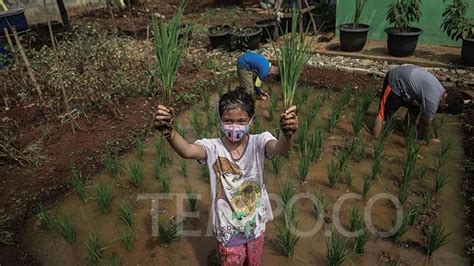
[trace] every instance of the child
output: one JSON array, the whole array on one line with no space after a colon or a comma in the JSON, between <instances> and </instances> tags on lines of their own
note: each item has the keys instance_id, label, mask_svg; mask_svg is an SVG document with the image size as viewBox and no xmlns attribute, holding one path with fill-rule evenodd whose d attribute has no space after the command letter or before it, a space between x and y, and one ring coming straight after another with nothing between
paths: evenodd
<instances>
[{"instance_id":1,"label":"child","mask_svg":"<svg viewBox=\"0 0 474 266\"><path fill-rule=\"evenodd\" d=\"M249 51L240 56L237 61L237 72L239 80L240 86L251 93L254 89L257 96L257 99L264 100L268 99L269 95L261 88L263 81L270 75L278 75L278 68L274 66L263 56L253 51Z\"/></svg>"},{"instance_id":2,"label":"child","mask_svg":"<svg viewBox=\"0 0 474 266\"><path fill-rule=\"evenodd\" d=\"M282 133L277 141L269 132L251 135L247 134L254 118L254 100L244 89L238 89L225 94L220 98L218 109L222 132L224 136L220 138L198 140L193 144L189 143L172 128L173 109L160 105L155 113L155 125L164 134L172 148L183 158L197 160L202 164L207 163L209 168L212 200L211 209L213 220L213 231L218 243L221 265L251 265L260 265L263 251L265 223L273 218L269 200L263 180L264 159L284 154L289 150L291 138L298 126L298 121L295 105L289 108L281 114L280 125Z\"/></svg>"}]
</instances>

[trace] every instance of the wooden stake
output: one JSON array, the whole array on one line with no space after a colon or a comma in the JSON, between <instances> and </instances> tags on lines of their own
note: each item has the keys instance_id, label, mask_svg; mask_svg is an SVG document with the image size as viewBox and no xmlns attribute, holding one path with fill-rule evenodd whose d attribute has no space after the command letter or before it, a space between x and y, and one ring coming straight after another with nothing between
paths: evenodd
<instances>
[{"instance_id":1,"label":"wooden stake","mask_svg":"<svg viewBox=\"0 0 474 266\"><path fill-rule=\"evenodd\" d=\"M28 74L32 82L35 89L39 96L41 101L43 100L42 98L42 94L40 86L35 78L33 68L32 68L24 50L22 46L17 32L15 26L10 29L12 30L15 41L21 56L24 62L27 69Z\"/></svg>"},{"instance_id":2,"label":"wooden stake","mask_svg":"<svg viewBox=\"0 0 474 266\"><path fill-rule=\"evenodd\" d=\"M6 38L10 49L12 54L13 54L14 60L16 62L18 62L18 58L15 47L14 46L9 33L7 29L8 28L3 28L4 32Z\"/></svg>"}]
</instances>

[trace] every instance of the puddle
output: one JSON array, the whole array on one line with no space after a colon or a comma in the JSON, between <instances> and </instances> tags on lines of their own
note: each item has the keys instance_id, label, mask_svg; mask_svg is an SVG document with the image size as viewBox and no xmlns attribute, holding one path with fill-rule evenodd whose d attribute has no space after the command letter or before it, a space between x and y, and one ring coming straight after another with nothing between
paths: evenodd
<instances>
[{"instance_id":1,"label":"puddle","mask_svg":"<svg viewBox=\"0 0 474 266\"><path fill-rule=\"evenodd\" d=\"M36 219L30 219L24 233L24 245L27 252L36 257L45 265L83 265L87 263L85 242L91 232L99 232L106 247L104 254L108 259L114 254L120 257L124 265L136 264L157 265L179 264L205 265L215 249L215 241L211 234L206 234L209 225L210 191L209 185L202 176L198 163L190 160L186 161L188 177L184 177L180 170L180 158L166 145L168 157L167 172L172 178L171 193L185 193L185 187L188 183L200 193L201 199L198 203L199 219L191 218L185 221L185 229L201 230L200 237L182 237L168 246L160 246L159 237L152 237L151 200L136 200L139 193L160 193L160 187L153 177L152 161L155 157L155 140L159 134L145 141L145 159L141 161L136 151L119 158L122 169L119 179L114 180L106 170L97 174L88 185L89 199L93 193L96 181L103 180L112 184L114 197L109 213L102 214L94 201L90 199L84 205L74 191L50 211L56 215L63 214L70 216L77 230L77 238L74 244L68 244L58 233L42 229ZM400 263L410 265L468 265L468 258L464 255L465 218L463 210L463 201L459 186L463 172L460 165L463 155L461 143L461 131L458 126L459 120L445 115L446 126L442 130L441 136L451 136L455 144L448 162L450 181L436 197L441 207L440 217L443 224L452 233L450 242L441 248L429 259L416 247L404 248L371 234L364 255L351 256L350 260L357 265L384 264L383 258L400 256ZM349 142L352 132L349 114L355 109L353 99L332 134L325 133L324 150L318 162L312 164L305 184L301 185L296 177L299 159L297 153L293 153L285 160L281 174L275 176L270 160L265 163L265 179L269 193L278 194L282 184L288 179L292 180L298 191L312 193L318 188L322 190L329 201L329 211L325 216L332 219L334 203L342 196L350 192L362 193L363 174L370 174L372 162L371 155L359 162L350 161L349 168L354 177L352 187L347 186L341 178L335 188L330 188L327 177L327 165L335 155L335 151ZM282 216L267 224L266 238L263 261L265 265L326 265L326 241L331 225L324 222L318 233L299 239L293 259L281 255L276 247L272 226L281 222ZM400 176L404 148L401 133L397 130L389 139L384 150L385 154L381 177L370 189L368 197L387 192L397 196L396 178ZM117 208L122 201L135 201L134 215L136 239L133 251L126 251L118 238L124 226L118 217ZM373 225L380 230L389 230L396 212L389 200L379 200L374 205L371 212ZM317 223L312 204L309 200L300 200L298 204L298 228L302 231L309 231ZM339 94L332 91L310 126L310 131L317 124L322 122L325 128L330 107L338 101ZM130 185L128 165L138 163L143 167L146 179L139 190ZM277 115L274 122L267 121L269 101L257 103L257 116L262 128L272 131L277 128ZM159 201L160 218L167 219L176 216L176 206L178 202L176 199ZM349 209L356 201L362 211L367 200L347 200L341 207L341 220L344 228L349 229ZM194 132L189 121L191 114L191 109L178 117L177 121L186 132L188 141L195 140ZM433 154L437 153L440 147L422 145L420 158L417 163L432 165ZM402 238L402 243L424 243L424 236L419 229L412 227ZM422 191L427 187L432 187L433 171L429 171L426 177L431 183L415 181L411 187L416 192ZM378 105L377 96L364 119L370 127ZM368 155L372 153L372 142L368 131L362 128L360 136L367 146ZM310 107L310 102L322 92L314 87L303 110ZM422 201L421 193L409 197L408 204ZM399 111L395 117L401 121L405 112ZM214 95L211 102L214 109L218 97ZM205 112L204 104L200 102L199 111ZM184 211L189 209L184 201ZM201 117L206 125L204 112ZM216 136L215 129L209 136Z\"/></svg>"}]
</instances>

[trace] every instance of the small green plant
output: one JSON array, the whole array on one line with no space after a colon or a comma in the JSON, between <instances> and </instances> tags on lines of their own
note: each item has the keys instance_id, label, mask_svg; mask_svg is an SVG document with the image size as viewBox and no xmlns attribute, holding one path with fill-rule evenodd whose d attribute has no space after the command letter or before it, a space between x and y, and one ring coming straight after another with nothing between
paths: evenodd
<instances>
[{"instance_id":1,"label":"small green plant","mask_svg":"<svg viewBox=\"0 0 474 266\"><path fill-rule=\"evenodd\" d=\"M364 253L364 247L368 240L368 232L365 227L364 224L362 217L360 216L359 209L356 205L351 208L350 215L350 219L351 231L357 234L355 238L355 249L357 254L361 254Z\"/></svg>"},{"instance_id":2,"label":"small green plant","mask_svg":"<svg viewBox=\"0 0 474 266\"><path fill-rule=\"evenodd\" d=\"M314 162L318 159L321 153L322 149L322 145L324 137L324 131L322 125L317 125L319 126L316 126L313 134L311 139L310 148L310 159L313 163Z\"/></svg>"},{"instance_id":3,"label":"small green plant","mask_svg":"<svg viewBox=\"0 0 474 266\"><path fill-rule=\"evenodd\" d=\"M334 105L332 108L328 118L328 131L331 132L334 130L339 120L341 112L341 107L338 105Z\"/></svg>"},{"instance_id":4,"label":"small green plant","mask_svg":"<svg viewBox=\"0 0 474 266\"><path fill-rule=\"evenodd\" d=\"M348 105L350 100L352 96L352 89L349 87L344 87L341 93L340 100L339 105L340 103L340 107L344 108Z\"/></svg>"},{"instance_id":5,"label":"small green plant","mask_svg":"<svg viewBox=\"0 0 474 266\"><path fill-rule=\"evenodd\" d=\"M333 266L337 266L342 265L346 258L348 254L347 250L346 252L346 247L342 240L337 233L333 231L331 234L330 238L326 241L327 252L326 257L328 261L328 265Z\"/></svg>"},{"instance_id":6,"label":"small green plant","mask_svg":"<svg viewBox=\"0 0 474 266\"><path fill-rule=\"evenodd\" d=\"M345 171L344 174L346 181L346 183L349 187L352 186L353 179L353 175L352 172L348 171Z\"/></svg>"},{"instance_id":7,"label":"small green plant","mask_svg":"<svg viewBox=\"0 0 474 266\"><path fill-rule=\"evenodd\" d=\"M352 150L350 146L348 147L346 147L342 150L341 151L338 156L338 159L339 173L341 172L345 172L347 168L349 160Z\"/></svg>"},{"instance_id":8,"label":"small green plant","mask_svg":"<svg viewBox=\"0 0 474 266\"><path fill-rule=\"evenodd\" d=\"M273 121L276 113L277 113L278 107L278 98L276 97L271 97L270 101L270 105L268 110L269 114L268 119L270 120L268 121Z\"/></svg>"},{"instance_id":9,"label":"small green plant","mask_svg":"<svg viewBox=\"0 0 474 266\"><path fill-rule=\"evenodd\" d=\"M325 199L325 197L323 193L319 188L314 194L316 199L316 201L313 206L317 219L322 218L327 209L327 203Z\"/></svg>"},{"instance_id":10,"label":"small green plant","mask_svg":"<svg viewBox=\"0 0 474 266\"><path fill-rule=\"evenodd\" d=\"M132 227L133 223L133 205L129 202L122 202L119 206L118 213L120 220L126 225L130 227Z\"/></svg>"},{"instance_id":11,"label":"small green plant","mask_svg":"<svg viewBox=\"0 0 474 266\"><path fill-rule=\"evenodd\" d=\"M213 129L217 127L216 126L218 122L218 116L216 112L209 109L206 113L207 121L207 128L209 132L212 132Z\"/></svg>"},{"instance_id":12,"label":"small green plant","mask_svg":"<svg viewBox=\"0 0 474 266\"><path fill-rule=\"evenodd\" d=\"M273 230L275 232L278 246L281 252L284 256L290 257L294 255L295 248L300 238L291 232L291 227L285 223L284 224L280 224L274 227ZM294 225L295 229L298 226Z\"/></svg>"},{"instance_id":13,"label":"small green plant","mask_svg":"<svg viewBox=\"0 0 474 266\"><path fill-rule=\"evenodd\" d=\"M210 97L211 99L210 95L211 96L209 92L205 91L203 92L204 108L206 110L210 110L211 108Z\"/></svg>"},{"instance_id":14,"label":"small green plant","mask_svg":"<svg viewBox=\"0 0 474 266\"><path fill-rule=\"evenodd\" d=\"M186 160L181 160L180 163L180 169L181 173L184 177L188 177L187 168L187 164Z\"/></svg>"},{"instance_id":15,"label":"small green plant","mask_svg":"<svg viewBox=\"0 0 474 266\"><path fill-rule=\"evenodd\" d=\"M450 237L451 233L446 231L445 227L440 223L438 222L430 227L426 239L426 246L427 255L431 256L436 250L450 241Z\"/></svg>"},{"instance_id":16,"label":"small green plant","mask_svg":"<svg viewBox=\"0 0 474 266\"><path fill-rule=\"evenodd\" d=\"M172 242L177 240L178 238L179 232L176 224L174 221L170 221L166 222L161 220L158 223L158 229L161 242L162 241L163 245L168 245Z\"/></svg>"},{"instance_id":17,"label":"small green plant","mask_svg":"<svg viewBox=\"0 0 474 266\"><path fill-rule=\"evenodd\" d=\"M297 213L297 208L295 204L291 205L285 205L284 208L284 220L287 225L293 224L295 221L295 220Z\"/></svg>"},{"instance_id":18,"label":"small green plant","mask_svg":"<svg viewBox=\"0 0 474 266\"><path fill-rule=\"evenodd\" d=\"M308 149L306 142L304 142L302 151L300 151L300 161L298 165L298 177L301 182L304 183L306 182L306 179L309 171L309 167L311 162L310 152Z\"/></svg>"},{"instance_id":19,"label":"small green plant","mask_svg":"<svg viewBox=\"0 0 474 266\"><path fill-rule=\"evenodd\" d=\"M442 170L440 171L438 171L435 176L435 180L434 193L436 193L440 192L443 187L449 182L449 174L446 172Z\"/></svg>"},{"instance_id":20,"label":"small green plant","mask_svg":"<svg viewBox=\"0 0 474 266\"><path fill-rule=\"evenodd\" d=\"M359 162L366 157L366 145L359 140L356 148L353 154L353 158L355 162Z\"/></svg>"},{"instance_id":21,"label":"small green plant","mask_svg":"<svg viewBox=\"0 0 474 266\"><path fill-rule=\"evenodd\" d=\"M397 28L398 28L403 32L409 32L412 24L419 21L421 17L421 13L420 9L421 5L421 0L394 0L389 6L387 16L387 20Z\"/></svg>"},{"instance_id":22,"label":"small green plant","mask_svg":"<svg viewBox=\"0 0 474 266\"><path fill-rule=\"evenodd\" d=\"M200 138L203 136L203 132L204 128L203 129L203 124L200 119L201 114L200 113L199 108L196 104L192 109L190 122L195 132L197 137Z\"/></svg>"},{"instance_id":23,"label":"small green plant","mask_svg":"<svg viewBox=\"0 0 474 266\"><path fill-rule=\"evenodd\" d=\"M191 185L187 185L186 188L186 199L189 205L191 213L197 211L197 190L192 187Z\"/></svg>"},{"instance_id":24,"label":"small green plant","mask_svg":"<svg viewBox=\"0 0 474 266\"><path fill-rule=\"evenodd\" d=\"M331 187L335 187L336 184L338 180L339 174L339 165L333 160L332 159L330 163L327 167L328 177L329 182Z\"/></svg>"},{"instance_id":25,"label":"small green plant","mask_svg":"<svg viewBox=\"0 0 474 266\"><path fill-rule=\"evenodd\" d=\"M73 175L70 180L70 183L76 193L79 197L83 203L87 203L88 197L86 189L85 181L83 177L81 172L74 171Z\"/></svg>"},{"instance_id":26,"label":"small green plant","mask_svg":"<svg viewBox=\"0 0 474 266\"><path fill-rule=\"evenodd\" d=\"M440 137L441 129L443 128L444 124L444 117L438 115L434 117L431 124L432 126L433 134L436 139L439 139Z\"/></svg>"},{"instance_id":27,"label":"small green plant","mask_svg":"<svg viewBox=\"0 0 474 266\"><path fill-rule=\"evenodd\" d=\"M165 141L163 138L159 137L155 139L155 144L156 158L160 165L161 166L165 166L166 164L167 157L165 145Z\"/></svg>"},{"instance_id":28,"label":"small green plant","mask_svg":"<svg viewBox=\"0 0 474 266\"><path fill-rule=\"evenodd\" d=\"M96 232L94 232L89 235L89 237L86 241L87 255L86 254L87 260L88 262L94 264L99 262L102 261L103 257L103 251L105 248L103 245L100 235Z\"/></svg>"},{"instance_id":29,"label":"small green plant","mask_svg":"<svg viewBox=\"0 0 474 266\"><path fill-rule=\"evenodd\" d=\"M382 127L382 129L378 137L378 138L374 144L374 158L382 156L383 150L388 139L391 134L392 134L394 126L392 119L390 119L384 123Z\"/></svg>"},{"instance_id":30,"label":"small green plant","mask_svg":"<svg viewBox=\"0 0 474 266\"><path fill-rule=\"evenodd\" d=\"M127 227L123 229L122 230L120 234L120 240L124 247L127 251L132 251L133 249L133 242L135 241L136 237L136 235L132 228L128 227Z\"/></svg>"},{"instance_id":31,"label":"small green plant","mask_svg":"<svg viewBox=\"0 0 474 266\"><path fill-rule=\"evenodd\" d=\"M301 151L304 149L304 145L305 145L309 127L308 121L305 119L304 119L301 124L297 132L296 144L299 150Z\"/></svg>"},{"instance_id":32,"label":"small green plant","mask_svg":"<svg viewBox=\"0 0 474 266\"><path fill-rule=\"evenodd\" d=\"M432 206L431 201L432 203L432 198L431 194L429 190L425 190L425 192L423 194L423 199L422 206L424 210L430 210Z\"/></svg>"},{"instance_id":33,"label":"small green plant","mask_svg":"<svg viewBox=\"0 0 474 266\"><path fill-rule=\"evenodd\" d=\"M271 163L276 176L278 176L281 172L281 171L283 164L283 157L281 156L276 155L271 159Z\"/></svg>"},{"instance_id":34,"label":"small green plant","mask_svg":"<svg viewBox=\"0 0 474 266\"><path fill-rule=\"evenodd\" d=\"M408 225L413 226L415 223L416 219L419 215L420 211L420 208L418 204L417 206L416 204L412 206L411 207L408 211L408 222L407 220Z\"/></svg>"},{"instance_id":35,"label":"small green plant","mask_svg":"<svg viewBox=\"0 0 474 266\"><path fill-rule=\"evenodd\" d=\"M406 138L406 146L405 157L402 166L402 183L408 186L412 180L415 174L417 156L420 149L420 145L417 138L417 130L415 126L411 126L408 131L408 134Z\"/></svg>"},{"instance_id":36,"label":"small green plant","mask_svg":"<svg viewBox=\"0 0 474 266\"><path fill-rule=\"evenodd\" d=\"M314 118L316 116L317 112L321 106L322 102L322 95L321 95L315 99L312 103L308 115L309 118Z\"/></svg>"},{"instance_id":37,"label":"small green plant","mask_svg":"<svg viewBox=\"0 0 474 266\"><path fill-rule=\"evenodd\" d=\"M118 156L116 153L112 153L107 156L104 162L107 169L113 178L117 178L120 170L118 160Z\"/></svg>"},{"instance_id":38,"label":"small green plant","mask_svg":"<svg viewBox=\"0 0 474 266\"><path fill-rule=\"evenodd\" d=\"M208 166L205 164L200 164L201 176L206 182L209 182L210 178L210 175Z\"/></svg>"},{"instance_id":39,"label":"small green plant","mask_svg":"<svg viewBox=\"0 0 474 266\"><path fill-rule=\"evenodd\" d=\"M145 146L142 140L138 138L135 141L135 145L138 152L139 159L143 161L145 156Z\"/></svg>"},{"instance_id":40,"label":"small green plant","mask_svg":"<svg viewBox=\"0 0 474 266\"><path fill-rule=\"evenodd\" d=\"M165 193L166 194L170 193L172 180L171 176L168 174L166 174L164 173L159 180L160 185L161 193Z\"/></svg>"},{"instance_id":41,"label":"small green plant","mask_svg":"<svg viewBox=\"0 0 474 266\"><path fill-rule=\"evenodd\" d=\"M372 174L371 176L372 180L373 180L378 177L381 171L382 165L382 160L380 156L376 156L374 160L372 166Z\"/></svg>"},{"instance_id":42,"label":"small green plant","mask_svg":"<svg viewBox=\"0 0 474 266\"><path fill-rule=\"evenodd\" d=\"M95 190L95 195L94 199L102 213L107 213L109 210L110 205L112 201L113 193L112 186L108 183L101 181L96 185Z\"/></svg>"},{"instance_id":43,"label":"small green plant","mask_svg":"<svg viewBox=\"0 0 474 266\"><path fill-rule=\"evenodd\" d=\"M399 183L398 188L398 198L401 204L404 204L408 198L409 194L409 184Z\"/></svg>"},{"instance_id":44,"label":"small green plant","mask_svg":"<svg viewBox=\"0 0 474 266\"><path fill-rule=\"evenodd\" d=\"M362 103L364 114L367 112L370 106L370 104L375 96L375 90L373 89L369 88L364 90L360 93L360 100Z\"/></svg>"},{"instance_id":45,"label":"small green plant","mask_svg":"<svg viewBox=\"0 0 474 266\"><path fill-rule=\"evenodd\" d=\"M136 188L140 187L142 185L144 178L144 173L142 168L140 164L138 164L132 163L130 166L130 183Z\"/></svg>"},{"instance_id":46,"label":"small green plant","mask_svg":"<svg viewBox=\"0 0 474 266\"><path fill-rule=\"evenodd\" d=\"M217 85L217 89L219 98L225 93L225 85L221 83Z\"/></svg>"},{"instance_id":47,"label":"small green plant","mask_svg":"<svg viewBox=\"0 0 474 266\"><path fill-rule=\"evenodd\" d=\"M441 170L447 163L449 159L449 154L452 148L453 144L453 142L451 138L450 138L445 141L442 142L440 153L439 152L438 157L436 161L435 160L436 164L434 167L437 172Z\"/></svg>"},{"instance_id":48,"label":"small green plant","mask_svg":"<svg viewBox=\"0 0 474 266\"><path fill-rule=\"evenodd\" d=\"M42 227L48 230L52 230L55 226L56 224L56 220L54 216L47 212L41 204L37 207L39 208L39 213L38 211L37 218L38 218L40 222Z\"/></svg>"},{"instance_id":49,"label":"small green plant","mask_svg":"<svg viewBox=\"0 0 474 266\"><path fill-rule=\"evenodd\" d=\"M362 194L364 198L366 198L371 186L372 186L373 182L373 180L371 176L366 174L367 175L364 175L363 183L363 187Z\"/></svg>"},{"instance_id":50,"label":"small green plant","mask_svg":"<svg viewBox=\"0 0 474 266\"><path fill-rule=\"evenodd\" d=\"M154 159L156 160L153 160L152 165L153 172L153 176L157 182L158 182L163 174L163 169L158 159Z\"/></svg>"},{"instance_id":51,"label":"small green plant","mask_svg":"<svg viewBox=\"0 0 474 266\"><path fill-rule=\"evenodd\" d=\"M402 219L401 220L400 226L397 231L395 231L391 238L395 243L398 243L403 235L409 230L409 224L410 220L409 213L405 212L404 212L402 218L398 217L398 219ZM395 228L396 223L397 225L397 220L393 219L392 224Z\"/></svg>"},{"instance_id":52,"label":"small green plant","mask_svg":"<svg viewBox=\"0 0 474 266\"><path fill-rule=\"evenodd\" d=\"M362 102L358 102L356 106L355 111L352 117L352 121L351 121L353 132L355 137L359 136L359 133L362 127L362 120L365 113L364 107Z\"/></svg>"},{"instance_id":53,"label":"small green plant","mask_svg":"<svg viewBox=\"0 0 474 266\"><path fill-rule=\"evenodd\" d=\"M75 242L76 238L76 231L74 226L71 220L68 216L63 214L59 216L57 220L56 227L58 232L67 242L71 244Z\"/></svg>"},{"instance_id":54,"label":"small green plant","mask_svg":"<svg viewBox=\"0 0 474 266\"><path fill-rule=\"evenodd\" d=\"M285 206L287 206L292 197L295 195L296 191L295 187L292 184L290 180L287 180L283 186L280 191L280 194L282 201Z\"/></svg>"}]
</instances>

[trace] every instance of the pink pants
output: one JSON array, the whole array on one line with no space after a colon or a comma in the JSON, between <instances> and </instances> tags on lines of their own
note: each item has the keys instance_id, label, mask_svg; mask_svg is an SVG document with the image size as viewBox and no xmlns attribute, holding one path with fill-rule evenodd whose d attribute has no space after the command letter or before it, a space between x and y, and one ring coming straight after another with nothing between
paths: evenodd
<instances>
[{"instance_id":1,"label":"pink pants","mask_svg":"<svg viewBox=\"0 0 474 266\"><path fill-rule=\"evenodd\" d=\"M258 266L262 265L262 259L264 243L264 234L262 234L259 237L245 244L239 246L231 247L226 247L220 244L218 245L218 249L220 257L220 261L222 266L232 266L241 265Z\"/></svg>"}]
</instances>

